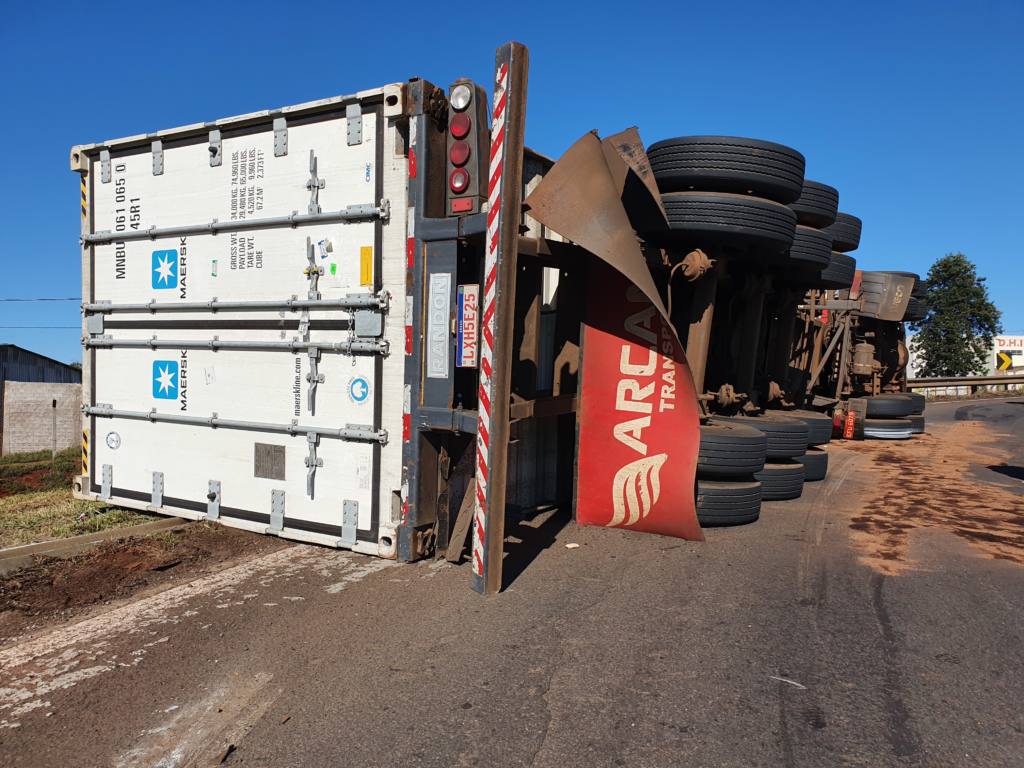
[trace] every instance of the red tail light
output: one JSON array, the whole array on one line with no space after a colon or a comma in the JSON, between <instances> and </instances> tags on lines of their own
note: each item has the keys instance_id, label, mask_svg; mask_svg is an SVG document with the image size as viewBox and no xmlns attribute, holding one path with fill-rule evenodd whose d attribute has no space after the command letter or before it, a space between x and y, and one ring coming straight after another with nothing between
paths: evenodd
<instances>
[{"instance_id":1,"label":"red tail light","mask_svg":"<svg viewBox=\"0 0 1024 768\"><path fill-rule=\"evenodd\" d=\"M467 113L463 112L452 116L450 120L449 127L451 135L457 139L464 139L470 132L472 125L471 119Z\"/></svg>"},{"instance_id":2,"label":"red tail light","mask_svg":"<svg viewBox=\"0 0 1024 768\"><path fill-rule=\"evenodd\" d=\"M457 168L450 174L449 183L451 190L457 194L463 193L468 187L470 180L469 174L463 168Z\"/></svg>"},{"instance_id":3,"label":"red tail light","mask_svg":"<svg viewBox=\"0 0 1024 768\"><path fill-rule=\"evenodd\" d=\"M471 155L471 149L468 142L460 140L454 143L450 150L449 157L452 164L458 167L464 166L468 161Z\"/></svg>"}]
</instances>

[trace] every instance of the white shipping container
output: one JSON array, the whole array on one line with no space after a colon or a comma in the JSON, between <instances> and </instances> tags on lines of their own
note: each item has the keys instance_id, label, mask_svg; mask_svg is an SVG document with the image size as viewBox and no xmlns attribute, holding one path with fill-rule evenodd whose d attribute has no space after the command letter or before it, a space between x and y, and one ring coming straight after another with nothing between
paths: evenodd
<instances>
[{"instance_id":1,"label":"white shipping container","mask_svg":"<svg viewBox=\"0 0 1024 768\"><path fill-rule=\"evenodd\" d=\"M408 163L401 128L403 87L394 85L350 96L72 149L72 167L83 172L84 403L83 476L77 495L194 519L211 518L235 526L394 558L396 550L396 497L402 485Z\"/></svg>"}]
</instances>

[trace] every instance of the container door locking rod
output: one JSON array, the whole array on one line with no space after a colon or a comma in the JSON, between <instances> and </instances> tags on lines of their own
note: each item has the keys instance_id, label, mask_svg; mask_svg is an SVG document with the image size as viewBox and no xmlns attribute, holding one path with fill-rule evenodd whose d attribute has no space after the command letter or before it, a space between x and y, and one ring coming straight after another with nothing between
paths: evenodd
<instances>
[{"instance_id":1,"label":"container door locking rod","mask_svg":"<svg viewBox=\"0 0 1024 768\"><path fill-rule=\"evenodd\" d=\"M286 227L294 228L306 224L321 224L338 222L388 220L390 216L390 201L383 198L379 204L361 204L348 206L344 209L313 214L300 214L296 211L284 216L222 221L215 219L210 222L178 226L160 227L153 226L135 231L115 232L104 230L81 236L82 243L88 245L101 245L116 242L133 241L162 238L187 237L187 236Z\"/></svg>"},{"instance_id":2,"label":"container door locking rod","mask_svg":"<svg viewBox=\"0 0 1024 768\"><path fill-rule=\"evenodd\" d=\"M319 348L308 347L309 371L306 376L306 380L309 385L308 389L307 400L308 409L311 416L315 415L315 401L318 384L325 382L325 376L318 371L320 352ZM321 297L318 287L318 280L324 273L323 267L317 265L316 256L316 249L308 236L306 242L306 253L308 264L304 272L310 282L308 294L308 299L312 301L318 301ZM304 309L300 323L300 327L304 341L309 342L309 311ZM315 180L315 168L316 162L311 149L311 169ZM311 198L310 207L314 204ZM308 483L313 483L311 478Z\"/></svg>"},{"instance_id":3,"label":"container door locking rod","mask_svg":"<svg viewBox=\"0 0 1024 768\"><path fill-rule=\"evenodd\" d=\"M310 178L306 183L306 187L310 192L310 198L308 206L308 214L313 215L321 213L321 208L318 201L318 196L319 190L325 188L325 180L317 177L317 161L314 150L310 149Z\"/></svg>"},{"instance_id":4,"label":"container door locking rod","mask_svg":"<svg viewBox=\"0 0 1024 768\"><path fill-rule=\"evenodd\" d=\"M295 422L285 424L248 421L222 418L215 413L208 417L158 412L154 409L149 411L135 411L118 409L108 405L83 406L82 411L83 415L104 418L128 419L161 423L172 423L204 427L287 434L293 436L303 434L313 434L323 437L348 441L378 443L385 446L388 441L388 431L381 429L376 429L369 425L346 424L343 428L330 428L299 424Z\"/></svg>"},{"instance_id":5,"label":"container door locking rod","mask_svg":"<svg viewBox=\"0 0 1024 768\"><path fill-rule=\"evenodd\" d=\"M324 465L323 459L317 457L317 448L319 440L319 435L315 432L308 432L307 436L308 456L304 458L304 463L307 468L307 482L306 484L307 494L312 501L314 498L314 481L317 468Z\"/></svg>"}]
</instances>

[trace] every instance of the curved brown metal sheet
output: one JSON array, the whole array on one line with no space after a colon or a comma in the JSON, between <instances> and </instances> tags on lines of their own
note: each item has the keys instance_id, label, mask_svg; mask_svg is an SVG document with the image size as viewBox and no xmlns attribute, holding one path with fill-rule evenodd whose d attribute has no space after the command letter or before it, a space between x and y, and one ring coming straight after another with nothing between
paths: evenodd
<instances>
[{"instance_id":1,"label":"curved brown metal sheet","mask_svg":"<svg viewBox=\"0 0 1024 768\"><path fill-rule=\"evenodd\" d=\"M559 234L586 249L621 273L642 291L671 326L669 314L649 268L635 231L640 222L656 221L660 211L661 226L665 226L663 212L647 159L635 129L629 129L602 142L595 132L589 132L574 143L552 167L525 201L531 216Z\"/></svg>"}]
</instances>

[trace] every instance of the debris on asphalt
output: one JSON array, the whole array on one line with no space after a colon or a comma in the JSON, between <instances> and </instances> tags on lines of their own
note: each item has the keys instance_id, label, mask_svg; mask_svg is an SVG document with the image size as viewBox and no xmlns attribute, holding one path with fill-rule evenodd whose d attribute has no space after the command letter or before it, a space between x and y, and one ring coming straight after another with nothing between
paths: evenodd
<instances>
[{"instance_id":1,"label":"debris on asphalt","mask_svg":"<svg viewBox=\"0 0 1024 768\"><path fill-rule=\"evenodd\" d=\"M807 690L806 686L803 685L793 680L779 676L769 675L768 677L769 679L785 683L795 687L801 690Z\"/></svg>"}]
</instances>

